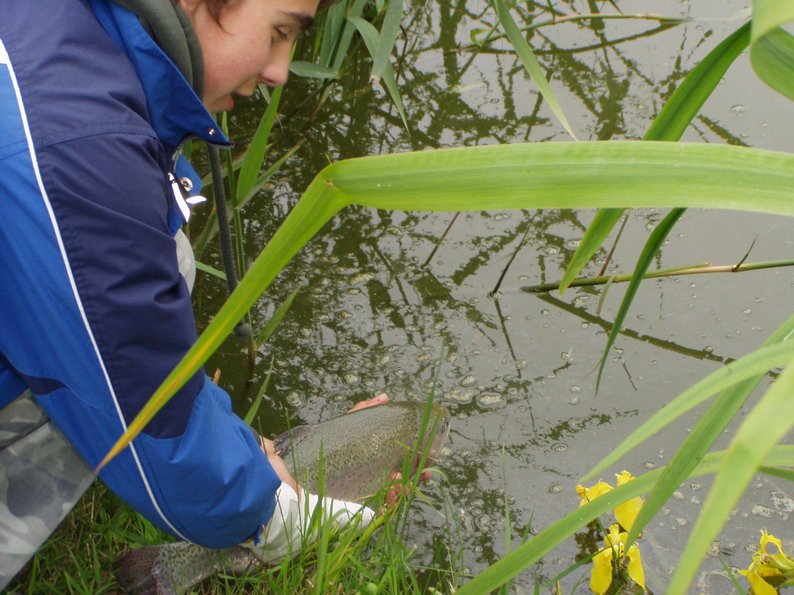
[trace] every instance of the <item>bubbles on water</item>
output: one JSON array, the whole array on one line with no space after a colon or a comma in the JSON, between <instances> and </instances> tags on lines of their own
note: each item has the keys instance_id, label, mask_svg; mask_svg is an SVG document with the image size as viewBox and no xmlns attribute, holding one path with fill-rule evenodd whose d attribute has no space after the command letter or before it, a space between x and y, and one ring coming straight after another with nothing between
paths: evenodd
<instances>
[{"instance_id":1,"label":"bubbles on water","mask_svg":"<svg viewBox=\"0 0 794 595\"><path fill-rule=\"evenodd\" d=\"M573 239L565 242L565 247L574 250L580 246L581 240L579 239Z\"/></svg>"},{"instance_id":2,"label":"bubbles on water","mask_svg":"<svg viewBox=\"0 0 794 595\"><path fill-rule=\"evenodd\" d=\"M464 404L471 402L475 392L473 390L461 387L454 387L444 394L444 399L454 402Z\"/></svg>"},{"instance_id":3,"label":"bubbles on water","mask_svg":"<svg viewBox=\"0 0 794 595\"><path fill-rule=\"evenodd\" d=\"M579 295L573 300L572 304L574 307L581 308L585 307L588 302L590 301L591 297L586 295Z\"/></svg>"},{"instance_id":4,"label":"bubbles on water","mask_svg":"<svg viewBox=\"0 0 794 595\"><path fill-rule=\"evenodd\" d=\"M560 442L558 443L552 444L551 448L554 452L561 453L562 453L568 450L568 445L564 443Z\"/></svg>"},{"instance_id":5,"label":"bubbles on water","mask_svg":"<svg viewBox=\"0 0 794 595\"><path fill-rule=\"evenodd\" d=\"M542 249L543 252L548 255L554 255L559 253L560 249L557 247L552 245L548 245Z\"/></svg>"},{"instance_id":6,"label":"bubbles on water","mask_svg":"<svg viewBox=\"0 0 794 595\"><path fill-rule=\"evenodd\" d=\"M354 386L360 383L361 379L357 374L350 372L343 375L343 381L346 385L350 386Z\"/></svg>"},{"instance_id":7,"label":"bubbles on water","mask_svg":"<svg viewBox=\"0 0 794 595\"><path fill-rule=\"evenodd\" d=\"M781 492L773 490L770 494L770 500L772 504L779 512L790 513L794 512L794 499Z\"/></svg>"},{"instance_id":8,"label":"bubbles on water","mask_svg":"<svg viewBox=\"0 0 794 595\"><path fill-rule=\"evenodd\" d=\"M541 315L545 316L549 314L549 310L544 308L545 309L541 309Z\"/></svg>"},{"instance_id":9,"label":"bubbles on water","mask_svg":"<svg viewBox=\"0 0 794 595\"><path fill-rule=\"evenodd\" d=\"M494 221L503 221L511 218L511 214L507 213L498 213L493 216Z\"/></svg>"},{"instance_id":10,"label":"bubbles on water","mask_svg":"<svg viewBox=\"0 0 794 595\"><path fill-rule=\"evenodd\" d=\"M494 393L484 393L479 396L477 400L480 405L484 407L492 407L503 403L503 399L501 395Z\"/></svg>"},{"instance_id":11,"label":"bubbles on water","mask_svg":"<svg viewBox=\"0 0 794 595\"><path fill-rule=\"evenodd\" d=\"M738 115L740 115L746 112L747 107L745 105L741 104L736 104L732 106L731 105L730 111Z\"/></svg>"},{"instance_id":12,"label":"bubbles on water","mask_svg":"<svg viewBox=\"0 0 794 595\"><path fill-rule=\"evenodd\" d=\"M762 505L756 505L752 507L751 512L754 516L759 516L765 518L771 518L774 512L774 509L768 506Z\"/></svg>"},{"instance_id":13,"label":"bubbles on water","mask_svg":"<svg viewBox=\"0 0 794 595\"><path fill-rule=\"evenodd\" d=\"M298 391L292 391L286 395L285 399L287 403L291 406L296 408L301 406L305 404L306 400L304 395Z\"/></svg>"},{"instance_id":14,"label":"bubbles on water","mask_svg":"<svg viewBox=\"0 0 794 595\"><path fill-rule=\"evenodd\" d=\"M339 318L344 319L342 320L347 320L352 318L352 313L346 310L343 310L338 313Z\"/></svg>"},{"instance_id":15,"label":"bubbles on water","mask_svg":"<svg viewBox=\"0 0 794 595\"><path fill-rule=\"evenodd\" d=\"M656 467L656 465L654 462L650 461L647 461L643 463L643 467L647 469L652 469Z\"/></svg>"},{"instance_id":16,"label":"bubbles on water","mask_svg":"<svg viewBox=\"0 0 794 595\"><path fill-rule=\"evenodd\" d=\"M474 386L477 382L477 378L473 375L465 375L459 382L460 386L465 387Z\"/></svg>"},{"instance_id":17,"label":"bubbles on water","mask_svg":"<svg viewBox=\"0 0 794 595\"><path fill-rule=\"evenodd\" d=\"M548 487L548 492L554 494L561 493L564 489L564 487L560 484L553 484Z\"/></svg>"}]
</instances>

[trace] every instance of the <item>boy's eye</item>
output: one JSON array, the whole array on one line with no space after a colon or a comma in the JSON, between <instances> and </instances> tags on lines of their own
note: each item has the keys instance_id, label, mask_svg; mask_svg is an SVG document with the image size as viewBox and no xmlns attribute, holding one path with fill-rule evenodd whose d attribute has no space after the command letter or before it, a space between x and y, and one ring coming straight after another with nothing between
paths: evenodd
<instances>
[{"instance_id":1,"label":"boy's eye","mask_svg":"<svg viewBox=\"0 0 794 595\"><path fill-rule=\"evenodd\" d=\"M276 33L278 38L282 40L287 40L289 37L289 31L283 28L276 28Z\"/></svg>"}]
</instances>

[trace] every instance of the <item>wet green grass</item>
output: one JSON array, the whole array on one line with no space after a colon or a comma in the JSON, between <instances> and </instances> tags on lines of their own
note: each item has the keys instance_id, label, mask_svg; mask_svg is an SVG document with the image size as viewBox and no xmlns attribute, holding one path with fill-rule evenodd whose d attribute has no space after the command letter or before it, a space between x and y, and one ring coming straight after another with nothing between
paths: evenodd
<instances>
[{"instance_id":1,"label":"wet green grass","mask_svg":"<svg viewBox=\"0 0 794 595\"><path fill-rule=\"evenodd\" d=\"M402 533L411 510L411 497L379 516L374 527L362 533L354 530L341 531L333 537L321 533L319 541L306 549L295 559L272 568L260 568L248 576L236 577L217 575L205 581L192 592L197 593L373 593L448 592L462 581L455 570L449 567L450 552L443 547L438 554L439 560L429 568L416 562L414 550L406 547ZM96 481L61 525L9 587L9 592L36 593L116 593L120 590L112 571L114 561L131 548L173 540L128 507L102 484Z\"/></svg>"}]
</instances>

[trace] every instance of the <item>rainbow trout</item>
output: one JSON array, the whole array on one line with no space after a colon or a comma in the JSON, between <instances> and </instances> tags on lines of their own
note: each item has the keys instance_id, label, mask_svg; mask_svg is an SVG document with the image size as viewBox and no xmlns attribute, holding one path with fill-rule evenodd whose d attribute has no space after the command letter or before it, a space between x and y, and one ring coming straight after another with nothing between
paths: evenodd
<instances>
[{"instance_id":1,"label":"rainbow trout","mask_svg":"<svg viewBox=\"0 0 794 595\"><path fill-rule=\"evenodd\" d=\"M322 451L326 495L339 499L360 502L382 489L390 473L401 471L407 452L417 442L424 403L400 402L367 408L317 424L299 426L278 436L274 441L276 449L299 484L316 493L320 455ZM237 576L249 573L262 563L248 549L238 546L222 549L209 549L185 541L136 548L117 560L114 569L119 586L129 593L172 594L182 593L210 576L222 572ZM421 451L425 450L434 425L436 430L428 450L431 461L439 453L448 432L449 413L439 405L434 405Z\"/></svg>"}]
</instances>

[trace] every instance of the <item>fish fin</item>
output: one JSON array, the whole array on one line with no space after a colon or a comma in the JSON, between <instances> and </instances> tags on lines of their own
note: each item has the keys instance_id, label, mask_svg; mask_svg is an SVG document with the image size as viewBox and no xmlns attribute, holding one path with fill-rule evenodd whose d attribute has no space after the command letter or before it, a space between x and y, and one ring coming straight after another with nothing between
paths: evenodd
<instances>
[{"instance_id":1,"label":"fish fin","mask_svg":"<svg viewBox=\"0 0 794 595\"><path fill-rule=\"evenodd\" d=\"M113 571L120 588L126 593L153 595L176 595L177 592L172 582L161 565L159 546L146 546L131 550L118 559L113 566Z\"/></svg>"},{"instance_id":2,"label":"fish fin","mask_svg":"<svg viewBox=\"0 0 794 595\"><path fill-rule=\"evenodd\" d=\"M275 451L283 458L288 451L291 444L296 441L301 439L307 433L312 430L313 426L309 424L302 424L294 427L280 434L273 439Z\"/></svg>"}]
</instances>

